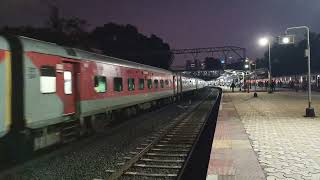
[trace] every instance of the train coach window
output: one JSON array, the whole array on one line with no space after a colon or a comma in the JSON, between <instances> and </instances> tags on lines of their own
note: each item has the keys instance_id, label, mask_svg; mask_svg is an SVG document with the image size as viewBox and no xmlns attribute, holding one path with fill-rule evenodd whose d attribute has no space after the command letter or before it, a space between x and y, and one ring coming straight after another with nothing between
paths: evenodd
<instances>
[{"instance_id":1,"label":"train coach window","mask_svg":"<svg viewBox=\"0 0 320 180\"><path fill-rule=\"evenodd\" d=\"M107 90L107 81L105 76L95 76L94 79L94 88L97 93L105 93Z\"/></svg>"},{"instance_id":2,"label":"train coach window","mask_svg":"<svg viewBox=\"0 0 320 180\"><path fill-rule=\"evenodd\" d=\"M69 71L64 71L64 90L65 94L70 95L68 94L72 94L72 73Z\"/></svg>"},{"instance_id":3,"label":"train coach window","mask_svg":"<svg viewBox=\"0 0 320 180\"><path fill-rule=\"evenodd\" d=\"M135 89L135 85L134 78L128 78L128 90L130 91L134 91Z\"/></svg>"},{"instance_id":4,"label":"train coach window","mask_svg":"<svg viewBox=\"0 0 320 180\"><path fill-rule=\"evenodd\" d=\"M45 94L50 93L55 93L56 91L56 72L54 67L50 66L42 66L40 70L40 92Z\"/></svg>"},{"instance_id":5,"label":"train coach window","mask_svg":"<svg viewBox=\"0 0 320 180\"><path fill-rule=\"evenodd\" d=\"M169 81L167 80L165 80L165 84L168 88L169 86Z\"/></svg>"},{"instance_id":6,"label":"train coach window","mask_svg":"<svg viewBox=\"0 0 320 180\"><path fill-rule=\"evenodd\" d=\"M144 79L139 79L139 90L143 90L144 88Z\"/></svg>"},{"instance_id":7,"label":"train coach window","mask_svg":"<svg viewBox=\"0 0 320 180\"><path fill-rule=\"evenodd\" d=\"M150 79L148 79L147 82L148 89L152 89L152 80Z\"/></svg>"},{"instance_id":8,"label":"train coach window","mask_svg":"<svg viewBox=\"0 0 320 180\"><path fill-rule=\"evenodd\" d=\"M114 78L114 91L115 91L119 92L123 90L123 87L122 78Z\"/></svg>"},{"instance_id":9,"label":"train coach window","mask_svg":"<svg viewBox=\"0 0 320 180\"><path fill-rule=\"evenodd\" d=\"M160 87L163 88L164 88L164 81L162 80L160 80Z\"/></svg>"},{"instance_id":10,"label":"train coach window","mask_svg":"<svg viewBox=\"0 0 320 180\"><path fill-rule=\"evenodd\" d=\"M157 90L158 87L158 83L159 84L158 80L154 80L154 86Z\"/></svg>"}]
</instances>

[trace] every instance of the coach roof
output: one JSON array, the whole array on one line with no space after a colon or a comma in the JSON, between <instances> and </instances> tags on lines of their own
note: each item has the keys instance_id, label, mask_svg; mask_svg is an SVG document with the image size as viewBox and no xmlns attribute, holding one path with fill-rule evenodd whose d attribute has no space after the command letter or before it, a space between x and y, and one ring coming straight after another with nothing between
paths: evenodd
<instances>
[{"instance_id":1,"label":"coach roof","mask_svg":"<svg viewBox=\"0 0 320 180\"><path fill-rule=\"evenodd\" d=\"M40 53L60 56L73 59L85 60L94 61L98 61L110 64L113 64L126 67L133 68L141 69L150 71L154 71L162 73L173 73L167 70L155 67L137 63L121 59L103 55L85 51L83 50L61 46L56 44L30 38L21 36L17 37L19 38L25 51L36 52ZM0 49L9 50L9 46L7 41L4 37L0 36Z\"/></svg>"}]
</instances>

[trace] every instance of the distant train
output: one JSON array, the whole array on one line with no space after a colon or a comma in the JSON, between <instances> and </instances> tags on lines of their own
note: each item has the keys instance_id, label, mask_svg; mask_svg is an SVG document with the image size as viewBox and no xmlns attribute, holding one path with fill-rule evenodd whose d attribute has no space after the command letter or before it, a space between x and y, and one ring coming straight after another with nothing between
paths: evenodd
<instances>
[{"instance_id":1,"label":"distant train","mask_svg":"<svg viewBox=\"0 0 320 180\"><path fill-rule=\"evenodd\" d=\"M165 101L173 101L183 93L207 87L206 81L185 76L162 69L115 58L71 48L63 47L58 45L24 37L10 36L0 36L0 146L1 156L7 153L12 156L23 156L27 153L59 143L68 142L88 132L97 131L106 124L108 119L112 119L114 116L125 113L130 115L138 111L151 108Z\"/></svg>"}]
</instances>

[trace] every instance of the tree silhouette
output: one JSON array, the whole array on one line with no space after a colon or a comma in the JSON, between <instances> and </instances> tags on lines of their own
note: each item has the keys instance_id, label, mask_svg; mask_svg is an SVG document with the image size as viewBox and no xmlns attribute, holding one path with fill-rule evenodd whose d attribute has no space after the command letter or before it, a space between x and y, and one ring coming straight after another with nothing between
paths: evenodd
<instances>
[{"instance_id":1,"label":"tree silhouette","mask_svg":"<svg viewBox=\"0 0 320 180\"><path fill-rule=\"evenodd\" d=\"M95 28L90 32L86 32L89 25L85 20L76 17L70 18L64 18L60 17L59 10L56 6L50 6L51 13L43 28L29 26L15 27L5 27L0 30L0 33L7 33L24 36L58 44L64 46L68 46L82 49L96 52L100 51L104 54L111 56L128 60L161 68L167 69L171 66L173 56L170 50L170 46L166 43L164 43L162 39L153 34L149 37L139 33L136 27L132 25L120 25L113 23L109 23Z\"/></svg>"},{"instance_id":2,"label":"tree silhouette","mask_svg":"<svg viewBox=\"0 0 320 180\"><path fill-rule=\"evenodd\" d=\"M93 41L94 48L102 50L105 54L116 57L130 60L136 62L162 68L168 69L172 62L172 55L168 44L164 43L162 39L153 34L149 37L146 36L138 32L137 28L131 25L120 25L113 23L108 23L101 27L97 27L91 32L90 37L91 41Z\"/></svg>"}]
</instances>

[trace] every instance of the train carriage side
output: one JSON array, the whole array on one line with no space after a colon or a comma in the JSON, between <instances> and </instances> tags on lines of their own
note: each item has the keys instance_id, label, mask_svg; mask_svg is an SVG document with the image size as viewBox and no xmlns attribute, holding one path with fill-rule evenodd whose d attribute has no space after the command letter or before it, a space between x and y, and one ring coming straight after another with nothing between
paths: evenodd
<instances>
[{"instance_id":1,"label":"train carriage side","mask_svg":"<svg viewBox=\"0 0 320 180\"><path fill-rule=\"evenodd\" d=\"M77 86L80 61L71 49L58 46L55 44L22 37L19 37L23 48L23 67L24 73L23 77L24 91L23 99L21 101L24 105L24 111L25 129L30 131L33 141L33 149L36 150L61 142L66 142L78 135L73 133L70 137L70 132L73 129L79 128L79 124L76 120L79 113L77 105L79 92ZM68 128L70 131L65 131Z\"/></svg>"},{"instance_id":2,"label":"train carriage side","mask_svg":"<svg viewBox=\"0 0 320 180\"><path fill-rule=\"evenodd\" d=\"M142 104L164 98L173 97L174 93L173 88L173 75L171 72L126 61L114 58L90 53L82 51L77 51L77 54L82 58L88 61L85 67L81 67L81 82L80 89L81 93L80 98L81 116L91 116L97 113L103 113L135 105ZM100 79L100 82L94 82L95 80ZM102 86L102 90L96 89Z\"/></svg>"},{"instance_id":3,"label":"train carriage side","mask_svg":"<svg viewBox=\"0 0 320 180\"><path fill-rule=\"evenodd\" d=\"M2 37L0 37L0 138L4 136L9 131L9 127L11 123L11 58L9 49L9 45L6 40Z\"/></svg>"},{"instance_id":4,"label":"train carriage side","mask_svg":"<svg viewBox=\"0 0 320 180\"><path fill-rule=\"evenodd\" d=\"M61 142L66 142L78 135L79 129L83 122L83 117L90 116L92 117L97 114L127 107L144 104L162 99L169 99L173 97L175 92L174 88L178 86L178 81L174 81L172 72L161 69L104 56L63 47L50 43L22 37L12 37L10 42L0 36L0 138L9 132L13 131L19 134L18 139L11 139L10 143L24 142L17 146L8 147L18 151L21 146L29 150L36 150ZM8 51L12 45L16 49L11 53ZM15 111L11 111L12 107L18 107ZM15 80L13 83L10 78ZM14 68L14 72L10 70ZM75 133L71 132L75 129Z\"/></svg>"},{"instance_id":5,"label":"train carriage side","mask_svg":"<svg viewBox=\"0 0 320 180\"><path fill-rule=\"evenodd\" d=\"M3 151L12 158L19 159L27 157L27 154L33 151L35 144L33 140L34 135L31 129L34 128L33 124L40 121L39 128L47 125L44 124L53 119L46 117L56 113L52 107L55 106L53 98L49 97L54 95L44 95L40 94L40 87L39 68L36 67L34 60L31 54L30 44L36 45L38 43L30 43L28 39L12 36L0 36L0 139L1 137L0 145L1 151ZM34 49L41 49L39 46Z\"/></svg>"}]
</instances>

